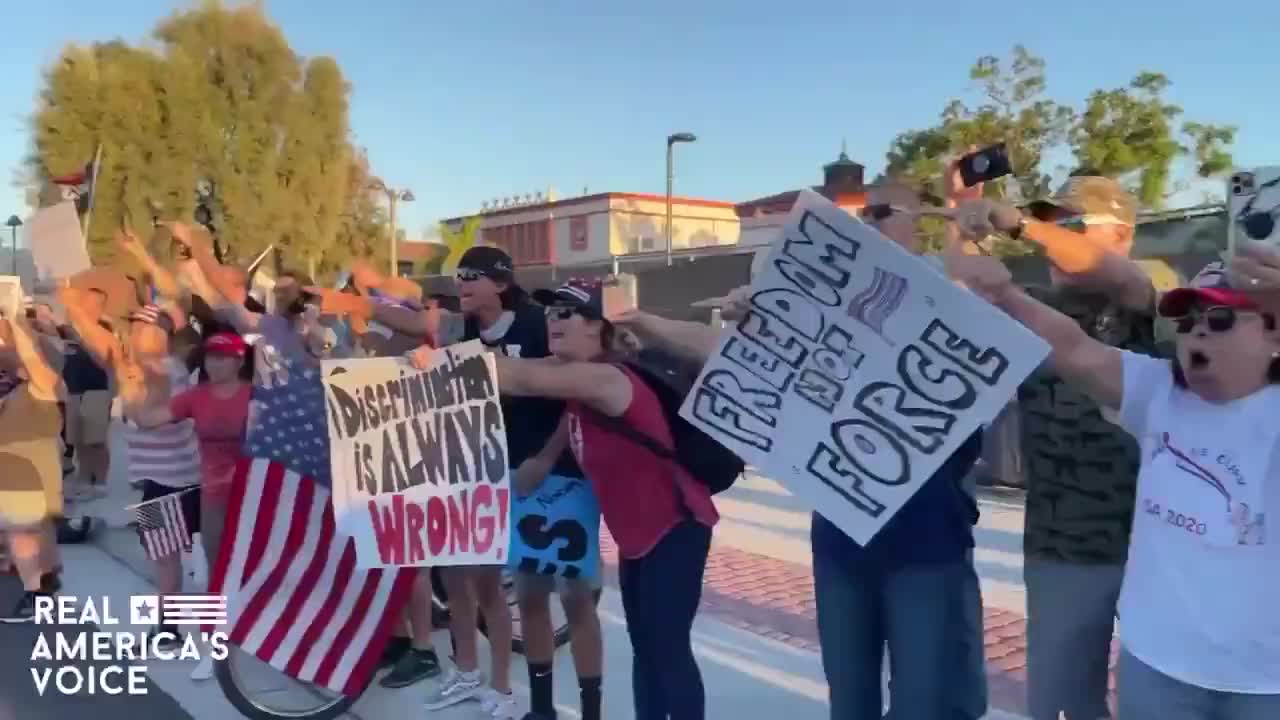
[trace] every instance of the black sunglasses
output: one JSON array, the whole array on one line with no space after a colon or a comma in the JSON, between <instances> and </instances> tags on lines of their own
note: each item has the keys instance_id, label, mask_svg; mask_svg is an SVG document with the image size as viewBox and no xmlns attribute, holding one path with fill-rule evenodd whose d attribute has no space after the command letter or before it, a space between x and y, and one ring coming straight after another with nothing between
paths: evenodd
<instances>
[{"instance_id":1,"label":"black sunglasses","mask_svg":"<svg viewBox=\"0 0 1280 720\"><path fill-rule=\"evenodd\" d=\"M1216 333L1224 333L1229 331L1235 326L1239 313L1235 308L1224 306L1213 306L1198 311L1194 311L1175 319L1175 329L1178 334L1189 334L1195 327L1202 317L1209 331Z\"/></svg>"},{"instance_id":2,"label":"black sunglasses","mask_svg":"<svg viewBox=\"0 0 1280 720\"><path fill-rule=\"evenodd\" d=\"M566 320L570 318L575 314L579 314L582 308L575 306L549 306L545 308L545 314L548 319L562 320Z\"/></svg>"},{"instance_id":3,"label":"black sunglasses","mask_svg":"<svg viewBox=\"0 0 1280 720\"><path fill-rule=\"evenodd\" d=\"M863 219L875 221L882 221L891 217L904 211L889 204L872 204L864 207L860 210L860 215Z\"/></svg>"}]
</instances>

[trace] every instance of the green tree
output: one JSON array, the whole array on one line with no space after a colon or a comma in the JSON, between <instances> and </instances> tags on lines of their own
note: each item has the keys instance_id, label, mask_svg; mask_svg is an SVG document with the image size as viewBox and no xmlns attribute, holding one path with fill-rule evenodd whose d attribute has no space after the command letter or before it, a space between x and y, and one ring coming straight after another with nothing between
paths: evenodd
<instances>
[{"instance_id":1,"label":"green tree","mask_svg":"<svg viewBox=\"0 0 1280 720\"><path fill-rule=\"evenodd\" d=\"M1046 152L1065 140L1074 115L1072 109L1045 97L1045 62L1020 45L1014 48L1011 60L1007 64L995 56L983 56L973 65L969 74L977 89L976 103L954 98L943 108L939 124L930 128L906 131L895 138L887 155L888 171L916 182L934 194L941 194L940 179L947 160L965 152L971 147L984 147L1003 142L1006 146L1013 172L1012 176L987 184L987 193L995 197L1012 198L1035 197L1047 188L1050 180L1041 169Z\"/></svg>"},{"instance_id":2,"label":"green tree","mask_svg":"<svg viewBox=\"0 0 1280 720\"><path fill-rule=\"evenodd\" d=\"M150 217L148 201L159 202L167 218L190 218L198 199L211 209L221 244L232 259L244 261L274 243L292 263L309 268L350 256L351 249L342 245L346 214L357 203L350 180L354 152L349 140L348 111L349 87L336 62L326 57L302 59L257 5L231 7L209 0L162 20L151 33L155 44L137 48L118 41L68 48L46 71L34 118L34 145L28 176L39 180L81 168L100 143L103 153L89 242L96 258L110 257L110 233L124 221L140 225ZM363 220L381 221L375 214Z\"/></svg>"},{"instance_id":3,"label":"green tree","mask_svg":"<svg viewBox=\"0 0 1280 720\"><path fill-rule=\"evenodd\" d=\"M1194 175L1209 177L1231 168L1232 158L1228 149L1234 140L1235 127L1189 122L1182 124L1181 135L1190 141L1190 148L1183 143L1176 128L1176 122L1183 114L1183 108L1165 101L1165 93L1171 83L1162 73L1141 72L1124 88L1094 91L1087 99L1085 107L1071 133L1072 150L1079 165L1109 176L1128 180L1142 204L1149 209L1161 209L1170 195L1185 188L1185 183L1174 179L1176 161L1191 153L1195 163Z\"/></svg>"},{"instance_id":4,"label":"green tree","mask_svg":"<svg viewBox=\"0 0 1280 720\"><path fill-rule=\"evenodd\" d=\"M944 164L971 148L1005 142L1013 171L1010 176L986 185L988 196L1022 202L1047 193L1053 183L1053 168L1047 167L1053 158L1070 152L1076 163L1130 184L1146 208L1160 208L1169 195L1185 185L1175 178L1179 159L1190 159L1196 164L1189 176L1210 177L1232 167L1230 148L1235 135L1234 127L1185 121L1179 131L1176 123L1183 111L1163 99L1170 81L1159 73L1141 72L1126 88L1093 91L1080 111L1048 98L1046 64L1019 44L1006 61L993 56L980 57L970 70L974 97L947 101L935 126L905 131L893 139L886 154L887 171L938 197ZM1027 243L1000 242L994 250L1000 254L1020 254L1032 250ZM941 234L941 222L925 223L925 243L936 245Z\"/></svg>"}]
</instances>

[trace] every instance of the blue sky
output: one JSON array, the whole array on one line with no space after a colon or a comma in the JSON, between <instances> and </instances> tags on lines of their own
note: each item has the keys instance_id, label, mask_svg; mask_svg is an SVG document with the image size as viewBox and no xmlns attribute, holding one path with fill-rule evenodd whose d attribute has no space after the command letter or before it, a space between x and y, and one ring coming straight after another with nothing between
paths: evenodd
<instances>
[{"instance_id":1,"label":"blue sky","mask_svg":"<svg viewBox=\"0 0 1280 720\"><path fill-rule=\"evenodd\" d=\"M899 130L932 124L946 100L969 89L967 69L979 54L1005 55L1019 41L1047 60L1050 96L1075 103L1094 88L1120 86L1141 69L1164 71L1173 81L1171 96L1193 118L1237 124L1236 158L1241 165L1280 164L1280 106L1274 38L1280 23L1280 3L1248 1L1220 7L1180 0L1087 0L1043 6L1026 0L946 3L765 2L761 0L649 0L643 3L501 2L270 0L265 6L300 54L336 56L353 87L351 121L357 143L367 147L375 170L391 184L411 188L419 200L403 206L404 224L414 236L440 218L468 213L490 198L555 188L561 195L606 191L663 192L665 138L670 131L692 131L700 140L677 149L677 194L738 201L820 181L820 165L836 157L842 138L871 176L883 166L886 145ZM29 142L27 125L42 69L66 43L113 39L142 41L156 20L185 4L158 0L45 0L9 8L0 49L0 83L9 98L0 121L0 172L16 167ZM21 192L6 185L0 192L0 215L23 211Z\"/></svg>"}]
</instances>

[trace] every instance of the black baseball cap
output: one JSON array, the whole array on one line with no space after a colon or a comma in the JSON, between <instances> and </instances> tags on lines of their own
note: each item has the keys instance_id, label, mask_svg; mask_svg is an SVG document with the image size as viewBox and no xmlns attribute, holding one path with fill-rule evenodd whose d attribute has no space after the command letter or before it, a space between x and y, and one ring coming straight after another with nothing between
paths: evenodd
<instances>
[{"instance_id":1,"label":"black baseball cap","mask_svg":"<svg viewBox=\"0 0 1280 720\"><path fill-rule=\"evenodd\" d=\"M549 307L569 307L577 309L583 316L593 320L603 320L603 284L598 280L572 279L554 290L544 289L536 291L531 295L536 302Z\"/></svg>"},{"instance_id":2,"label":"black baseball cap","mask_svg":"<svg viewBox=\"0 0 1280 720\"><path fill-rule=\"evenodd\" d=\"M489 246L474 246L465 251L458 264L456 273L460 275L471 273L486 277L496 282L502 282L510 284L514 282L513 262L510 256L500 248Z\"/></svg>"}]
</instances>

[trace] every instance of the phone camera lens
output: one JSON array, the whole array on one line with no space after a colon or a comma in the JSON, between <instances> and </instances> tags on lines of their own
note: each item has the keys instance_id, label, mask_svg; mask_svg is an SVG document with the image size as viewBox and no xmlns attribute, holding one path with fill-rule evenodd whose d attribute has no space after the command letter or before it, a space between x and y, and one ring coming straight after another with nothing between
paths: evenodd
<instances>
[{"instance_id":1,"label":"phone camera lens","mask_svg":"<svg viewBox=\"0 0 1280 720\"><path fill-rule=\"evenodd\" d=\"M1242 225L1246 235L1253 240L1264 240L1270 237L1275 229L1275 220L1269 213L1263 212L1254 212L1246 216L1242 221Z\"/></svg>"}]
</instances>

